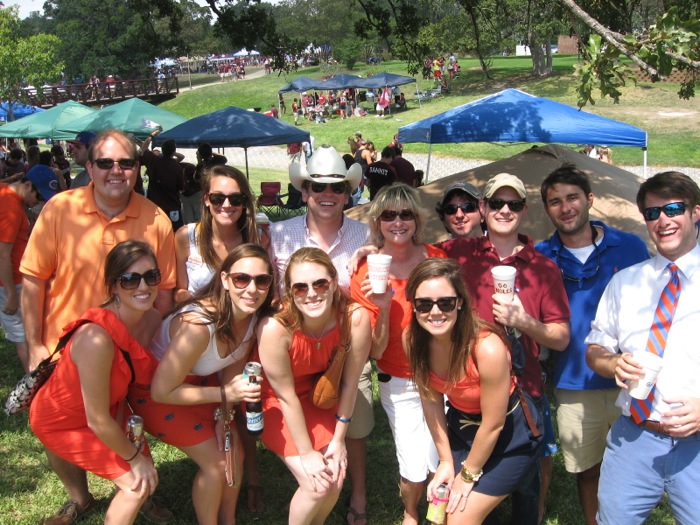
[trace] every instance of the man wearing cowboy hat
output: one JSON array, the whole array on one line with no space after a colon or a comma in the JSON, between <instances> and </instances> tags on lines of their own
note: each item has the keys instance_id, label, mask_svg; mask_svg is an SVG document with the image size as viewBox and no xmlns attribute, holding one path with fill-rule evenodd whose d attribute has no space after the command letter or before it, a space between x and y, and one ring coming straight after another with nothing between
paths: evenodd
<instances>
[{"instance_id":1,"label":"man wearing cowboy hat","mask_svg":"<svg viewBox=\"0 0 700 525\"><path fill-rule=\"evenodd\" d=\"M332 146L322 145L317 148L305 167L296 162L289 165L290 183L302 193L302 198L307 206L307 214L275 223L270 226L271 244L275 264L280 276L284 273L290 257L297 250L303 247L317 247L328 254L337 270L339 285L349 293L350 279L347 269L348 262L354 252L366 243L368 234L367 225L344 216L343 210L350 197L358 188L362 177L360 164L354 164L348 170L342 156ZM358 395L352 420L348 429L346 443L348 454L348 471L350 475L352 491L348 512L358 524L365 519L366 494L365 481L366 439L374 425L371 386L371 367L368 360L360 380Z\"/></svg>"}]
</instances>

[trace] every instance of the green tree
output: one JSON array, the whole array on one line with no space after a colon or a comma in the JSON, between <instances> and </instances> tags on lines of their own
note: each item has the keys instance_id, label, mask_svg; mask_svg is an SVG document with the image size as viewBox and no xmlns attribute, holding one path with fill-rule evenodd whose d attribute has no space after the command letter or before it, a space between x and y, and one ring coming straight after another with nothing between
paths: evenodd
<instances>
[{"instance_id":1,"label":"green tree","mask_svg":"<svg viewBox=\"0 0 700 525\"><path fill-rule=\"evenodd\" d=\"M63 63L56 57L56 50L61 43L55 36L43 34L26 37L18 37L20 24L16 8L0 8L0 100L9 102L8 106L10 110L5 120L15 120L11 110L12 103L21 100L21 88L24 83L40 86L46 82L54 82L58 79L63 68Z\"/></svg>"},{"instance_id":2,"label":"green tree","mask_svg":"<svg viewBox=\"0 0 700 525\"><path fill-rule=\"evenodd\" d=\"M65 60L68 78L80 77L86 79L95 74L102 76L113 74L128 78L145 74L149 63L156 57L166 55L176 47L183 11L179 3L172 0L48 0L45 4L45 15L53 19L53 31L61 40L60 56ZM157 27L157 21L166 20Z\"/></svg>"},{"instance_id":3,"label":"green tree","mask_svg":"<svg viewBox=\"0 0 700 525\"><path fill-rule=\"evenodd\" d=\"M653 80L660 80L666 77L675 69L690 72L690 78L681 84L678 95L686 99L694 96L700 72L700 4L689 2L669 2L672 6L668 11L662 12L654 25L634 27L634 32L621 33L605 26L591 16L573 0L559 0L569 11L572 17L592 34L586 39L581 27L575 27L581 40L583 59L577 70L581 80L578 90L578 101L580 108L588 103L595 104L594 91L605 97L611 97L616 103L621 95L620 88L630 82L636 82L636 71L619 59L626 57L633 66L649 74Z\"/></svg>"}]
</instances>

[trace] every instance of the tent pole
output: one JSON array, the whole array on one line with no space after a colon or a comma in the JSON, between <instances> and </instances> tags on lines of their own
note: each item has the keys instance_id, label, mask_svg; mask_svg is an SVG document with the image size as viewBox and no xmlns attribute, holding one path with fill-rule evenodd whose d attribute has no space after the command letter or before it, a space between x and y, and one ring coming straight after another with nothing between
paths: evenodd
<instances>
[{"instance_id":1,"label":"tent pole","mask_svg":"<svg viewBox=\"0 0 700 525\"><path fill-rule=\"evenodd\" d=\"M644 164L643 172L643 176L645 180L648 178L648 174L647 170L648 166L648 152L646 147L644 147L643 149L642 147L643 153L643 166Z\"/></svg>"},{"instance_id":2,"label":"tent pole","mask_svg":"<svg viewBox=\"0 0 700 525\"><path fill-rule=\"evenodd\" d=\"M415 90L419 105L419 108L422 107L420 98L419 91L418 81L416 79L415 84L416 88Z\"/></svg>"},{"instance_id":3,"label":"tent pole","mask_svg":"<svg viewBox=\"0 0 700 525\"><path fill-rule=\"evenodd\" d=\"M429 151L426 169L425 179L425 183L429 182L430 169L430 165L432 150L432 142L429 142Z\"/></svg>"},{"instance_id":4,"label":"tent pole","mask_svg":"<svg viewBox=\"0 0 700 525\"><path fill-rule=\"evenodd\" d=\"M247 180L249 181L249 168L248 164L247 147L245 147L244 150L245 159L246 175Z\"/></svg>"}]
</instances>

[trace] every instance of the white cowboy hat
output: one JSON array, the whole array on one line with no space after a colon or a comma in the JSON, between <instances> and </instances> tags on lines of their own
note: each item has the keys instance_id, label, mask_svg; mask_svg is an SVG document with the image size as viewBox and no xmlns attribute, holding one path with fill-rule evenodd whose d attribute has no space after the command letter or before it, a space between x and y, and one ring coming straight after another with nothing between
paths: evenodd
<instances>
[{"instance_id":1,"label":"white cowboy hat","mask_svg":"<svg viewBox=\"0 0 700 525\"><path fill-rule=\"evenodd\" d=\"M362 176L362 169L360 165L355 163L348 170L343 159L336 149L328 145L321 145L314 152L308 161L306 167L296 162L291 164L289 168L289 175L291 184L301 192L303 181L307 180L313 182L328 183L333 183L347 181L351 187L351 193L355 192L360 184Z\"/></svg>"}]
</instances>

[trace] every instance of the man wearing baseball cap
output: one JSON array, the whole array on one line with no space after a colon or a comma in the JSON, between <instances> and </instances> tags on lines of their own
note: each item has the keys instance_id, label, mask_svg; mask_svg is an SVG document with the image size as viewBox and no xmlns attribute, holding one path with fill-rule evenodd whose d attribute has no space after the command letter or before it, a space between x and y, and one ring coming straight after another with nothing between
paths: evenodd
<instances>
[{"instance_id":1,"label":"man wearing baseball cap","mask_svg":"<svg viewBox=\"0 0 700 525\"><path fill-rule=\"evenodd\" d=\"M479 208L479 204L481 200L481 192L470 183L461 181L450 184L445 190L442 199L435 208L447 231L454 237L460 237L475 238L483 235L481 224L481 214Z\"/></svg>"},{"instance_id":2,"label":"man wearing baseball cap","mask_svg":"<svg viewBox=\"0 0 700 525\"><path fill-rule=\"evenodd\" d=\"M560 271L552 260L536 251L531 237L519 233L519 228L527 211L527 193L523 182L513 174L500 173L490 179L484 189L484 198L479 206L488 234L473 239L460 237L438 244L448 255L461 263L463 269L462 273L481 318L504 326L516 344L519 340L524 356L524 365L519 365L514 354L513 368L519 376L519 384L535 401L546 424L546 415L549 411L549 403L545 395L539 360L540 346L560 351L567 347L570 339L570 310ZM525 481L514 495L513 523L538 525L540 511L540 474ZM500 265L514 266L517 270L515 285L516 292L512 301L503 299L501 294L495 294L491 268ZM549 415L549 429L545 426L543 455L548 456L557 450ZM551 480L551 458L544 460L542 476Z\"/></svg>"},{"instance_id":3,"label":"man wearing baseball cap","mask_svg":"<svg viewBox=\"0 0 700 525\"><path fill-rule=\"evenodd\" d=\"M338 283L348 293L350 286L350 277L347 270L348 262L353 253L367 241L368 231L366 225L345 216L343 210L350 197L358 188L362 177L361 165L354 164L348 169L341 155L332 146L320 145L305 166L295 162L289 166L290 183L302 193L302 198L307 206L307 214L275 223L270 226L271 246L275 265L281 277L284 273L289 259L296 250L303 247L313 247L320 248L329 255L338 273ZM353 415L346 438L348 457L348 469L351 485L351 495L347 514L352 516L352 524L366 519L366 440L374 426L372 406L371 366L368 360L360 378L357 398Z\"/></svg>"},{"instance_id":4,"label":"man wearing baseball cap","mask_svg":"<svg viewBox=\"0 0 700 525\"><path fill-rule=\"evenodd\" d=\"M87 186L91 180L87 170L85 168L88 158L88 151L90 146L96 137L95 133L87 131L79 132L74 140L67 141L70 146L70 149L74 162L83 168L73 180L70 185L70 188L75 188Z\"/></svg>"}]
</instances>

